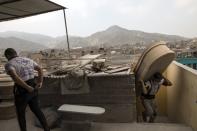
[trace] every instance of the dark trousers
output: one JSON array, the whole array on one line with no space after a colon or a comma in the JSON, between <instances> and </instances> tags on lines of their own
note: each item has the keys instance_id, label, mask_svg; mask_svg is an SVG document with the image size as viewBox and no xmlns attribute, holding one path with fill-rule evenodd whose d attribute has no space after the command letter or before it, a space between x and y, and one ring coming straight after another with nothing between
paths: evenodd
<instances>
[{"instance_id":1,"label":"dark trousers","mask_svg":"<svg viewBox=\"0 0 197 131\"><path fill-rule=\"evenodd\" d=\"M25 114L27 105L29 105L29 106L31 110L35 115L37 117L41 124L44 129L44 131L50 131L50 129L49 128L45 117L39 106L38 101L38 97L37 92L35 92L31 93L29 99L28 97L28 101L24 96L23 94L17 93L16 94L17 90L15 93L15 103L17 116L20 128L21 131L27 131L26 126L26 121ZM15 85L15 88L21 88L16 86L18 85Z\"/></svg>"}]
</instances>

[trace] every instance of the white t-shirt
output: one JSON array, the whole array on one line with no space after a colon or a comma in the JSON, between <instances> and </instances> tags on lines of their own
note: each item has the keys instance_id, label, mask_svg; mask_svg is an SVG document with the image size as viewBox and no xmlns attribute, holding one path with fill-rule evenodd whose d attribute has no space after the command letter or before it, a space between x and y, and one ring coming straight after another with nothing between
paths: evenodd
<instances>
[{"instance_id":1,"label":"white t-shirt","mask_svg":"<svg viewBox=\"0 0 197 131\"><path fill-rule=\"evenodd\" d=\"M26 81L30 79L34 78L34 69L38 64L34 61L28 58L22 57L16 57L8 61L6 65L5 64L5 69L8 74L10 70L15 70L17 74L22 80Z\"/></svg>"}]
</instances>

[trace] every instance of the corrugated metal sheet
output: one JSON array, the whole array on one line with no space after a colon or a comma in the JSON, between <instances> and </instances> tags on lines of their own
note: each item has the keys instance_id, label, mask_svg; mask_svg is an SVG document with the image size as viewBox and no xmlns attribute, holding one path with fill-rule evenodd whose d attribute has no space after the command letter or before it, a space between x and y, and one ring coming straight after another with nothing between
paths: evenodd
<instances>
[{"instance_id":1,"label":"corrugated metal sheet","mask_svg":"<svg viewBox=\"0 0 197 131\"><path fill-rule=\"evenodd\" d=\"M62 6L48 0L0 0L0 22L3 21L11 20L16 19L22 18L26 17L40 14L49 12L59 10L64 9L66 8Z\"/></svg>"}]
</instances>

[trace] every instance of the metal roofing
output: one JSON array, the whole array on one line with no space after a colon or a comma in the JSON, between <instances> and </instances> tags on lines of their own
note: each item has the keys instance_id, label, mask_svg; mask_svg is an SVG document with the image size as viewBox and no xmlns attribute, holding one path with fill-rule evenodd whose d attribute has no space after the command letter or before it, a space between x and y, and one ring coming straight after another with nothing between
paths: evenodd
<instances>
[{"instance_id":1,"label":"metal roofing","mask_svg":"<svg viewBox=\"0 0 197 131\"><path fill-rule=\"evenodd\" d=\"M61 10L66 8L62 6L48 0L0 0L0 22L10 20L22 18L30 16L36 15L53 11Z\"/></svg>"}]
</instances>

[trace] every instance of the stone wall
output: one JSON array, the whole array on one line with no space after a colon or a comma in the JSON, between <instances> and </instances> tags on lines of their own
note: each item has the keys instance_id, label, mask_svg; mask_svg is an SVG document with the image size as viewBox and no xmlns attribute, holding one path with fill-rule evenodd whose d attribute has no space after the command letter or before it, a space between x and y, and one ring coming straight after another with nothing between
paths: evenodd
<instances>
[{"instance_id":1,"label":"stone wall","mask_svg":"<svg viewBox=\"0 0 197 131\"><path fill-rule=\"evenodd\" d=\"M58 87L50 88L52 89L47 89L47 87L43 87L43 88L40 92L40 101L42 106L47 106L52 105L57 107L63 104L68 104L87 105L103 107L107 110L106 111L103 115L98 116L94 118L94 121L105 122L132 122L136 121L136 102L134 88L135 84L134 75L132 74L110 74L106 75L90 75L88 76L88 80L90 87L90 92L87 94L78 94L62 95L60 94L60 90Z\"/></svg>"}]
</instances>

